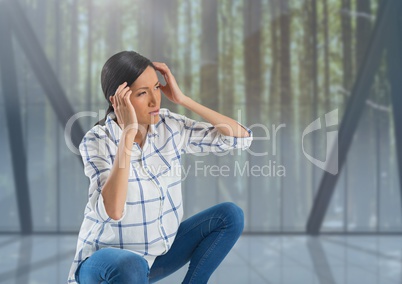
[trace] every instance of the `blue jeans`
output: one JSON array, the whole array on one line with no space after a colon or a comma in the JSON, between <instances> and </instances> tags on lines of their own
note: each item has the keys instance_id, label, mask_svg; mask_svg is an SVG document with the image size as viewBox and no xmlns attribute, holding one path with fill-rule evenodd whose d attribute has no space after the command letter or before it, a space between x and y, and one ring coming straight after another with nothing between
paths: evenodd
<instances>
[{"instance_id":1,"label":"blue jeans","mask_svg":"<svg viewBox=\"0 0 402 284\"><path fill-rule=\"evenodd\" d=\"M105 248L97 251L80 264L76 272L76 280L81 284L104 283L117 283L121 284L138 283L153 283L173 273L190 261L189 268L182 283L206 283L212 274L226 256L242 233L244 225L243 210L233 203L226 202L214 206L187 219L180 224L175 240L170 249L166 254L158 256L150 269L147 262L142 256L116 248Z\"/></svg>"}]
</instances>

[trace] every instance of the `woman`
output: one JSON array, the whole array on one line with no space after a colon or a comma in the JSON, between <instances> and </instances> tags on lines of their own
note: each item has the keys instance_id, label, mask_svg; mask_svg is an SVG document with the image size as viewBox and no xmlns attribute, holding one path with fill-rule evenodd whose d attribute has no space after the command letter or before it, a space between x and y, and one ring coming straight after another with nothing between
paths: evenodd
<instances>
[{"instance_id":1,"label":"woman","mask_svg":"<svg viewBox=\"0 0 402 284\"><path fill-rule=\"evenodd\" d=\"M104 65L101 75L102 88L109 105L105 118L86 133L79 147L85 169L85 174L90 179L89 200L84 213L85 217L80 229L75 258L70 271L68 283L146 283L158 281L177 270L190 261L189 269L182 283L205 283L236 242L243 230L243 212L237 205L228 202L214 206L193 216L182 222L183 210L181 190L181 155L185 153L221 152L236 148L247 149L252 142L252 132L232 119L199 104L183 94L166 64L153 62L133 51L123 51L112 56ZM206 122L198 122L165 109L160 109L161 90L169 100L201 116ZM156 71L160 71L166 82L164 86L159 82Z\"/></svg>"}]
</instances>

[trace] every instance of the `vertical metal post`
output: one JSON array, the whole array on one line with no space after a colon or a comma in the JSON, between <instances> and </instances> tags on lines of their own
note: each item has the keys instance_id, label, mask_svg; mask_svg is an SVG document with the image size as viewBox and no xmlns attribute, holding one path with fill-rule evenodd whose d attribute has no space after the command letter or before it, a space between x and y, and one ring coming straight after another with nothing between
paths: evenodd
<instances>
[{"instance_id":1,"label":"vertical metal post","mask_svg":"<svg viewBox=\"0 0 402 284\"><path fill-rule=\"evenodd\" d=\"M398 164L398 170L401 198L401 206L402 204L402 82L401 78L402 74L402 19L401 15L402 9L402 2L400 1L394 0L395 4L392 15L392 24L391 24L388 32L390 35L387 48L387 58L388 76L391 87L391 100L393 108L393 113L396 141L396 148Z\"/></svg>"}]
</instances>

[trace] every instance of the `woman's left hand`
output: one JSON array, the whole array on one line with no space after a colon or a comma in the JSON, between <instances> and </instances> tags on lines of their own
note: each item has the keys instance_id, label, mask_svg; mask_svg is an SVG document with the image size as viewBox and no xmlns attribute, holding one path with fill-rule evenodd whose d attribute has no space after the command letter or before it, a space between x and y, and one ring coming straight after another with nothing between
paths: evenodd
<instances>
[{"instance_id":1,"label":"woman's left hand","mask_svg":"<svg viewBox=\"0 0 402 284\"><path fill-rule=\"evenodd\" d=\"M177 104L181 104L186 96L184 95L178 86L174 76L173 75L168 67L165 63L157 62L153 62L153 63L155 67L163 76L166 82L166 85L160 85L161 90L169 100Z\"/></svg>"}]
</instances>

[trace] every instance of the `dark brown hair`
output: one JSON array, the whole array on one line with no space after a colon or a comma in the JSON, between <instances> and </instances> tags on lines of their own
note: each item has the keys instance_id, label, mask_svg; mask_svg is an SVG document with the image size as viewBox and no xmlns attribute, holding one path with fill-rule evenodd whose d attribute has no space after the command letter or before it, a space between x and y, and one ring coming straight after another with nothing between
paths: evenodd
<instances>
[{"instance_id":1,"label":"dark brown hair","mask_svg":"<svg viewBox=\"0 0 402 284\"><path fill-rule=\"evenodd\" d=\"M114 110L109 98L114 95L119 85L120 85L126 82L128 86L132 85L134 82L143 72L148 66L155 67L149 59L145 57L134 51L123 51L114 55L107 60L102 69L101 74L101 85L105 98L108 102L108 106L105 117L94 125L104 125L106 119L108 114Z\"/></svg>"}]
</instances>

